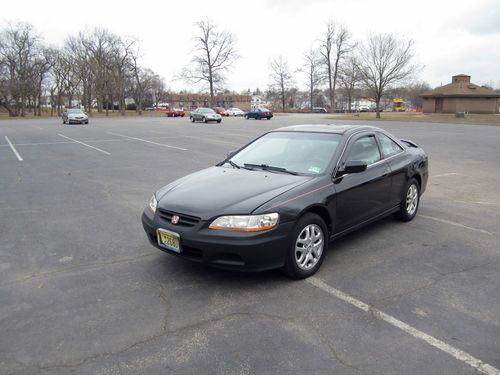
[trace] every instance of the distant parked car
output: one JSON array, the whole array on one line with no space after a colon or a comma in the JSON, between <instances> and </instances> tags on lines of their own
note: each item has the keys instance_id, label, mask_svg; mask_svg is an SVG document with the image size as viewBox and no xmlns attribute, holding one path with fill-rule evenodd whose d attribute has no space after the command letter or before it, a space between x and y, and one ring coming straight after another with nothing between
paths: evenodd
<instances>
[{"instance_id":1,"label":"distant parked car","mask_svg":"<svg viewBox=\"0 0 500 375\"><path fill-rule=\"evenodd\" d=\"M366 106L360 106L358 109L359 112L368 112L370 111L370 107Z\"/></svg>"},{"instance_id":2,"label":"distant parked car","mask_svg":"<svg viewBox=\"0 0 500 375\"><path fill-rule=\"evenodd\" d=\"M241 109L237 108L230 108L225 112L229 115L227 116L243 116L246 114Z\"/></svg>"},{"instance_id":3,"label":"distant parked car","mask_svg":"<svg viewBox=\"0 0 500 375\"><path fill-rule=\"evenodd\" d=\"M327 110L325 108L321 107L313 107L311 110L311 112L316 113L327 113Z\"/></svg>"},{"instance_id":4,"label":"distant parked car","mask_svg":"<svg viewBox=\"0 0 500 375\"><path fill-rule=\"evenodd\" d=\"M253 118L257 120L261 120L263 118L267 118L267 120L270 120L273 116L272 112L270 110L263 108L258 108L260 109L255 109L250 111L245 114L245 119Z\"/></svg>"},{"instance_id":5,"label":"distant parked car","mask_svg":"<svg viewBox=\"0 0 500 375\"><path fill-rule=\"evenodd\" d=\"M174 108L171 110L169 110L165 112L168 118L169 117L184 117L185 115L185 111L182 109L178 109Z\"/></svg>"},{"instance_id":6,"label":"distant parked car","mask_svg":"<svg viewBox=\"0 0 500 375\"><path fill-rule=\"evenodd\" d=\"M214 107L214 109L215 113L216 113L222 116L228 116L226 109L222 107Z\"/></svg>"},{"instance_id":7,"label":"distant parked car","mask_svg":"<svg viewBox=\"0 0 500 375\"><path fill-rule=\"evenodd\" d=\"M63 124L69 124L73 123L82 124L88 124L89 120L87 114L80 109L76 108L67 108L69 109L65 109L62 115Z\"/></svg>"},{"instance_id":8,"label":"distant parked car","mask_svg":"<svg viewBox=\"0 0 500 375\"><path fill-rule=\"evenodd\" d=\"M190 119L193 123L196 121L201 121L206 123L210 121L216 121L217 123L221 123L223 117L219 114L215 113L215 111L210 108L199 107L191 112L190 115Z\"/></svg>"}]
</instances>

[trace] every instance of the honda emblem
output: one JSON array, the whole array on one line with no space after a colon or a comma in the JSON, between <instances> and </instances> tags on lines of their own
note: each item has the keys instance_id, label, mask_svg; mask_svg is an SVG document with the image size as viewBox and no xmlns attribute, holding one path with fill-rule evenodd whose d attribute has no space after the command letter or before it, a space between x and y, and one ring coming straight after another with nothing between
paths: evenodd
<instances>
[{"instance_id":1,"label":"honda emblem","mask_svg":"<svg viewBox=\"0 0 500 375\"><path fill-rule=\"evenodd\" d=\"M171 223L175 225L178 224L180 218L178 217L180 216L174 215L173 215L171 219Z\"/></svg>"}]
</instances>

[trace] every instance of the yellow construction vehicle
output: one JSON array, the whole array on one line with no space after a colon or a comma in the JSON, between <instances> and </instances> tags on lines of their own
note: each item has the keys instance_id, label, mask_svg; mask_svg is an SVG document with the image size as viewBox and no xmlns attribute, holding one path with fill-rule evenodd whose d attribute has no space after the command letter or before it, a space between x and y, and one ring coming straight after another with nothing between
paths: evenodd
<instances>
[{"instance_id":1,"label":"yellow construction vehicle","mask_svg":"<svg viewBox=\"0 0 500 375\"><path fill-rule=\"evenodd\" d=\"M400 98L394 98L393 101L393 111L396 112L404 112L405 110L405 104L404 99Z\"/></svg>"}]
</instances>

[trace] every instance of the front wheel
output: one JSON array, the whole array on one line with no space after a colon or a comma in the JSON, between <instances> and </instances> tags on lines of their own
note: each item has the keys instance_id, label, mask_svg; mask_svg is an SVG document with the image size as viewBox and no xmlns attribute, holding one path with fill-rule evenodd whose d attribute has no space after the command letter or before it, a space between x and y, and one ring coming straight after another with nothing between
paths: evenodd
<instances>
[{"instance_id":1,"label":"front wheel","mask_svg":"<svg viewBox=\"0 0 500 375\"><path fill-rule=\"evenodd\" d=\"M298 220L293 231L288 251L285 262L284 271L288 276L294 279L303 279L311 276L317 272L323 262L328 244L328 232L325 223L321 217L313 213L307 213Z\"/></svg>"},{"instance_id":2,"label":"front wheel","mask_svg":"<svg viewBox=\"0 0 500 375\"><path fill-rule=\"evenodd\" d=\"M222 120L217 120L217 124L218 122L220 124Z\"/></svg>"},{"instance_id":3,"label":"front wheel","mask_svg":"<svg viewBox=\"0 0 500 375\"><path fill-rule=\"evenodd\" d=\"M399 211L393 215L399 220L405 222L411 221L416 215L418 208L419 204L420 192L420 188L417 180L413 178L408 181L408 182L404 191Z\"/></svg>"},{"instance_id":4,"label":"front wheel","mask_svg":"<svg viewBox=\"0 0 500 375\"><path fill-rule=\"evenodd\" d=\"M249 118L249 117L250 116L246 115L244 116L247 121Z\"/></svg>"},{"instance_id":5,"label":"front wheel","mask_svg":"<svg viewBox=\"0 0 500 375\"><path fill-rule=\"evenodd\" d=\"M206 117L203 117L202 120L204 123L208 123L208 121Z\"/></svg>"},{"instance_id":6,"label":"front wheel","mask_svg":"<svg viewBox=\"0 0 500 375\"><path fill-rule=\"evenodd\" d=\"M194 117L190 117L192 123L196 122L195 121Z\"/></svg>"}]
</instances>

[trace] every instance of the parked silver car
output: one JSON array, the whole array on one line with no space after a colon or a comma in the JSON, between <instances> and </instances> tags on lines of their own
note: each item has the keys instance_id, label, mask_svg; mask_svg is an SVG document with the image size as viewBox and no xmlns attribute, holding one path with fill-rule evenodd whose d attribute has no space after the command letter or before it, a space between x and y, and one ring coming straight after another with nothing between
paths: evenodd
<instances>
[{"instance_id":1,"label":"parked silver car","mask_svg":"<svg viewBox=\"0 0 500 375\"><path fill-rule=\"evenodd\" d=\"M231 108L226 111L226 113L230 116L244 116L245 112L238 108Z\"/></svg>"},{"instance_id":2,"label":"parked silver car","mask_svg":"<svg viewBox=\"0 0 500 375\"><path fill-rule=\"evenodd\" d=\"M87 114L80 109L74 108L68 108L70 109L65 109L62 115L63 124L69 124L74 123L83 124L83 123L87 124L89 123L89 119Z\"/></svg>"},{"instance_id":3,"label":"parked silver car","mask_svg":"<svg viewBox=\"0 0 500 375\"><path fill-rule=\"evenodd\" d=\"M222 116L216 113L213 109L209 108L200 107L190 112L190 118L193 123L196 121L201 121L206 123L210 121L215 121L220 124L222 120Z\"/></svg>"}]
</instances>

